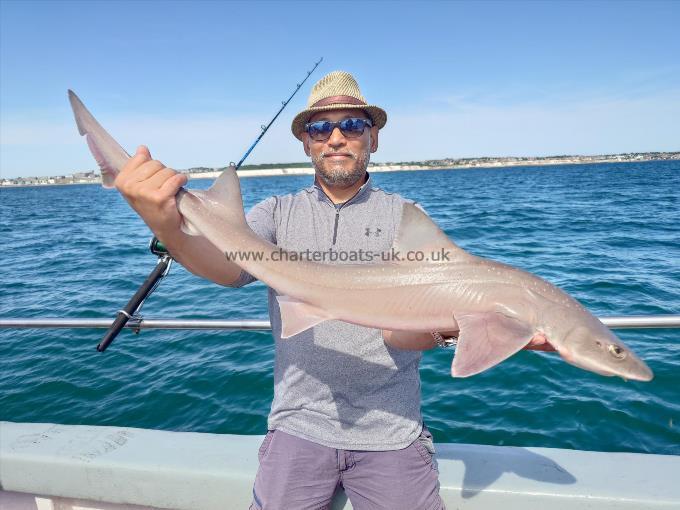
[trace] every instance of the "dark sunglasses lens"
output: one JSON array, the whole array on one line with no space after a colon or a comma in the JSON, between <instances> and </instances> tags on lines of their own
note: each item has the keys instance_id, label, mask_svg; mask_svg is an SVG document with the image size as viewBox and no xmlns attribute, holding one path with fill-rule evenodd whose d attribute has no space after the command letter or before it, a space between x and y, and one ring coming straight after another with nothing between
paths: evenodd
<instances>
[{"instance_id":1,"label":"dark sunglasses lens","mask_svg":"<svg viewBox=\"0 0 680 510\"><path fill-rule=\"evenodd\" d=\"M308 132L310 137L315 140L324 140L329 138L331 132L334 126L329 122L325 121L319 121L317 122L313 122L309 124Z\"/></svg>"},{"instance_id":2,"label":"dark sunglasses lens","mask_svg":"<svg viewBox=\"0 0 680 510\"><path fill-rule=\"evenodd\" d=\"M344 136L350 138L356 138L362 135L366 127L370 126L370 123L364 119L356 118L349 118L338 122L322 121L313 122L308 124L307 131L310 137L316 141L324 141L328 139L336 126L339 127Z\"/></svg>"},{"instance_id":3,"label":"dark sunglasses lens","mask_svg":"<svg viewBox=\"0 0 680 510\"><path fill-rule=\"evenodd\" d=\"M363 119L355 118L348 118L350 119L345 119L340 122L339 126L343 134L347 137L353 138L358 137L362 135L367 124Z\"/></svg>"}]
</instances>

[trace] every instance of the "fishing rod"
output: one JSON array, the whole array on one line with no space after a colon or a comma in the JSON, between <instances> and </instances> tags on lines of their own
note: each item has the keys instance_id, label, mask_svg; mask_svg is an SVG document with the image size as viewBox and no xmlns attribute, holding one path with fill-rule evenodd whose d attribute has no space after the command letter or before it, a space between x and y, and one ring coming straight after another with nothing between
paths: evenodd
<instances>
[{"instance_id":1,"label":"fishing rod","mask_svg":"<svg viewBox=\"0 0 680 510\"><path fill-rule=\"evenodd\" d=\"M123 309L119 310L112 324L96 348L99 352L104 352L131 319L138 323L143 319L138 314L145 301L158 286L163 278L168 274L173 260L166 247L155 236L151 239L149 247L151 252L158 256L158 261L156 266ZM322 56L307 73L304 79L300 82L287 100L283 101L281 107L267 125L261 125L261 132L237 164L231 163L237 171L249 155L281 113L322 61ZM139 332L139 328L135 328L135 332Z\"/></svg>"},{"instance_id":2,"label":"fishing rod","mask_svg":"<svg viewBox=\"0 0 680 510\"><path fill-rule=\"evenodd\" d=\"M324 57L321 57L319 61L317 61L312 69L307 72L307 76L299 83L298 83L296 88L287 100L282 101L282 106L276 114L266 126L264 125L261 126L261 132L257 138L243 156L239 162L235 165L235 169L238 170L242 164L267 131L282 112L290 101L296 94L309 77L322 61Z\"/></svg>"},{"instance_id":3,"label":"fishing rod","mask_svg":"<svg viewBox=\"0 0 680 510\"><path fill-rule=\"evenodd\" d=\"M158 256L157 265L138 289L123 309L119 310L112 324L96 347L97 351L102 352L110 345L120 332L126 325L131 318L137 321L141 319L139 312L145 301L152 292L157 288L161 281L169 272L173 260L165 247L159 240L154 237L150 240L149 248L152 253ZM135 331L140 332L137 328Z\"/></svg>"}]
</instances>

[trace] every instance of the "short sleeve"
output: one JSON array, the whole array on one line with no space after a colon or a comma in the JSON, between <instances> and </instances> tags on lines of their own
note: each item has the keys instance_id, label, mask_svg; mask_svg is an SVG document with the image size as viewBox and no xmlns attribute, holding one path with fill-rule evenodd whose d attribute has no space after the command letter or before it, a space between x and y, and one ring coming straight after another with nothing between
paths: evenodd
<instances>
[{"instance_id":1,"label":"short sleeve","mask_svg":"<svg viewBox=\"0 0 680 510\"><path fill-rule=\"evenodd\" d=\"M275 213L278 202L278 197L271 197L252 207L246 216L246 221L250 228L260 237L276 245L276 230ZM238 279L229 286L234 287L242 287L255 281L257 279L245 271L243 269Z\"/></svg>"}]
</instances>

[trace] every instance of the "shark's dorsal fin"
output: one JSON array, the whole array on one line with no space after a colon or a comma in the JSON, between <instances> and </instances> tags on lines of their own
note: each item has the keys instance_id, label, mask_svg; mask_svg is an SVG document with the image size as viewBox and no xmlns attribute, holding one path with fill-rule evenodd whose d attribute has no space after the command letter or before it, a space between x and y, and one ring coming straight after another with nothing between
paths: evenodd
<instances>
[{"instance_id":1,"label":"shark's dorsal fin","mask_svg":"<svg viewBox=\"0 0 680 510\"><path fill-rule=\"evenodd\" d=\"M225 169L214 182L207 192L208 195L219 203L226 205L227 209L233 212L234 219L244 220L244 213L240 183L235 167L232 165Z\"/></svg>"},{"instance_id":2,"label":"shark's dorsal fin","mask_svg":"<svg viewBox=\"0 0 680 510\"><path fill-rule=\"evenodd\" d=\"M407 252L422 252L426 260L432 260L432 254L444 252L448 253L448 257L437 258L433 261L442 261L458 259L472 256L460 248L448 238L444 232L418 207L410 203L404 203L402 215L397 235L393 244L394 249L399 252L402 260L405 260Z\"/></svg>"},{"instance_id":3,"label":"shark's dorsal fin","mask_svg":"<svg viewBox=\"0 0 680 510\"><path fill-rule=\"evenodd\" d=\"M184 232L190 235L202 235L199 229L186 218L191 215L190 209L195 206L200 205L205 213L223 220L232 227L242 227L246 225L239 180L234 167L230 166L223 171L208 190L189 190L185 193L181 191L177 196L177 206L183 217L183 221L181 227Z\"/></svg>"},{"instance_id":4,"label":"shark's dorsal fin","mask_svg":"<svg viewBox=\"0 0 680 510\"><path fill-rule=\"evenodd\" d=\"M239 180L234 166L230 166L223 171L217 178L208 190L190 190L191 193L199 198L213 211L233 224L245 224L245 217Z\"/></svg>"}]
</instances>

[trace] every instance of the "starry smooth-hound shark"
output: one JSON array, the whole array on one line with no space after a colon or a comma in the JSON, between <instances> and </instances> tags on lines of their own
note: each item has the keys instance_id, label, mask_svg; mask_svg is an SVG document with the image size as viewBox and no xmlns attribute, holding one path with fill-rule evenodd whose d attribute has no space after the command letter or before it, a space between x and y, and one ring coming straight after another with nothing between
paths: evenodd
<instances>
[{"instance_id":1,"label":"starry smooth-hound shark","mask_svg":"<svg viewBox=\"0 0 680 510\"><path fill-rule=\"evenodd\" d=\"M180 189L176 197L177 207L183 218L183 230L190 234L203 236L223 253L257 253L261 255L234 258L233 262L277 291L282 321L282 338L289 338L325 320L340 320L368 327L389 330L423 332L459 330L459 335L451 372L454 377L467 377L481 372L503 361L524 347L537 334L543 334L566 362L601 375L644 381L653 379L652 371L611 331L571 296L540 277L506 264L472 255L458 246L421 210L409 203L404 205L400 225L393 247L396 252L440 253L439 261L394 261L378 264L330 265L283 256L280 248L256 235L248 226L244 213L239 181L234 167L228 167L207 191ZM74 93L68 92L80 134L84 136L101 170L103 187L110 187L130 156L100 125Z\"/></svg>"}]
</instances>

